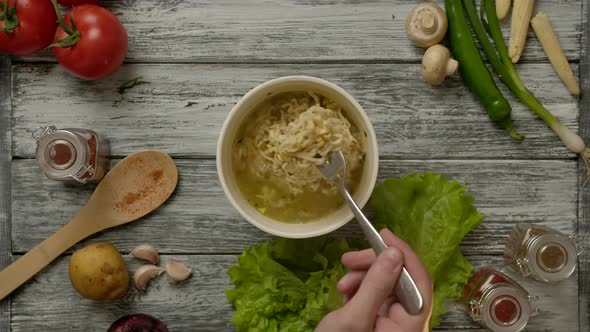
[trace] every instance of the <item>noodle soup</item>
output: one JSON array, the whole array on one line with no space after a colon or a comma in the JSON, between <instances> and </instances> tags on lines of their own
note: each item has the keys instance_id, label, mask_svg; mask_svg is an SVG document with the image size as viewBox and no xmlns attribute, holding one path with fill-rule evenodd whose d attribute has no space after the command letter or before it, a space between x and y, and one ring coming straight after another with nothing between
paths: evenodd
<instances>
[{"instance_id":1,"label":"noodle soup","mask_svg":"<svg viewBox=\"0 0 590 332\"><path fill-rule=\"evenodd\" d=\"M347 187L353 194L359 184L366 152L366 137L355 125L350 122L338 105L324 97L310 92L292 92L279 94L258 105L245 120L243 126L239 131L232 150L232 165L239 188L249 202L261 213L272 219L285 222L304 222L324 216L337 209L344 202L335 184L324 179L315 166L324 163L331 151L340 150L344 153L347 163Z\"/></svg>"}]
</instances>

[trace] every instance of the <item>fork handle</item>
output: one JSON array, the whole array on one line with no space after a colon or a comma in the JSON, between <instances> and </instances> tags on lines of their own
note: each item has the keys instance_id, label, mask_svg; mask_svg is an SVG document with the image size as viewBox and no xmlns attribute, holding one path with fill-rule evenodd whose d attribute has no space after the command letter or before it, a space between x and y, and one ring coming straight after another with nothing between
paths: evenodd
<instances>
[{"instance_id":1,"label":"fork handle","mask_svg":"<svg viewBox=\"0 0 590 332\"><path fill-rule=\"evenodd\" d=\"M395 293L403 307L409 314L414 315L418 314L421 310L423 306L423 298L414 281L404 266L402 270L398 281L395 287ZM339 187L341 192L351 209L365 236L374 250L377 256L385 249L388 247L377 231L365 216L343 184Z\"/></svg>"}]
</instances>

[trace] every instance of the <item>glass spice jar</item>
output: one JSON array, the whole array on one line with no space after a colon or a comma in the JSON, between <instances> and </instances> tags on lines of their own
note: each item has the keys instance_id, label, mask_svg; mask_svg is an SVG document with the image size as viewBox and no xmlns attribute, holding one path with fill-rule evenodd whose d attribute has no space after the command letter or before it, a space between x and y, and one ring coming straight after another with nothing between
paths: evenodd
<instances>
[{"instance_id":1,"label":"glass spice jar","mask_svg":"<svg viewBox=\"0 0 590 332\"><path fill-rule=\"evenodd\" d=\"M32 135L37 144L36 151L36 157L42 170L48 178L61 181L76 181L80 183L95 182L99 182L107 172L109 164L109 147L108 140L103 136L91 130L76 128L57 129L54 125L53 126L41 127L34 131Z\"/></svg>"},{"instance_id":2,"label":"glass spice jar","mask_svg":"<svg viewBox=\"0 0 590 332\"><path fill-rule=\"evenodd\" d=\"M464 289L460 299L462 302L466 303L468 311L473 320L477 322L484 327L497 332L517 332L523 330L527 324L530 317L536 315L537 311L535 301L523 287L506 275L490 267L484 267L475 272L471 277Z\"/></svg>"},{"instance_id":3,"label":"glass spice jar","mask_svg":"<svg viewBox=\"0 0 590 332\"><path fill-rule=\"evenodd\" d=\"M578 250L574 236L568 236L558 231L547 227L525 223L519 223L514 226L510 235L507 240L504 252L504 261L510 268L524 276L530 277L539 281L547 283L556 283L571 276L576 269Z\"/></svg>"}]
</instances>

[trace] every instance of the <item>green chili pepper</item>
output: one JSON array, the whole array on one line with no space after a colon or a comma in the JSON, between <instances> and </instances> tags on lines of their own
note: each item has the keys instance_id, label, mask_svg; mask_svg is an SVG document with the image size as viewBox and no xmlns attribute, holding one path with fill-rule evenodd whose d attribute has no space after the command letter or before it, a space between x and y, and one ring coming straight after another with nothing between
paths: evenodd
<instances>
[{"instance_id":1,"label":"green chili pepper","mask_svg":"<svg viewBox=\"0 0 590 332\"><path fill-rule=\"evenodd\" d=\"M473 38L471 31L464 13L461 0L445 0L445 7L448 20L448 32L450 43L450 49L454 57L459 63L459 69L464 82L468 87L479 99L492 121L497 123L504 127L512 138L518 141L522 141L525 137L520 135L513 129L511 115L511 107L498 88L493 78L484 63Z\"/></svg>"}]
</instances>

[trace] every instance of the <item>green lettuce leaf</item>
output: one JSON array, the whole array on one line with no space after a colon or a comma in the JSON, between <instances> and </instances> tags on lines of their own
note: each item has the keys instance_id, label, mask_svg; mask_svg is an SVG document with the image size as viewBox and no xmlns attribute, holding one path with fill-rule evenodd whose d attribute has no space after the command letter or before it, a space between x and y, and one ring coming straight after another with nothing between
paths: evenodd
<instances>
[{"instance_id":1,"label":"green lettuce leaf","mask_svg":"<svg viewBox=\"0 0 590 332\"><path fill-rule=\"evenodd\" d=\"M259 244L244 251L238 259L238 263L228 271L233 289L225 291L228 300L237 309L231 320L236 325L237 331L284 331L289 332L312 331L326 314L342 306L343 298L336 290L336 284L346 271L339 260L343 253L368 247L365 241L324 237L299 240L287 239L277 239ZM482 217L472 204L474 199L466 193L465 188L456 181L450 182L442 176L431 173L422 173L387 180L375 189L369 205L374 209L377 228L389 228L412 247L421 259L434 281L434 304L430 327L437 326L444 311L443 303L446 299L458 297L470 275L472 267L461 253L459 245L465 235L481 223Z\"/></svg>"},{"instance_id":2,"label":"green lettuce leaf","mask_svg":"<svg viewBox=\"0 0 590 332\"><path fill-rule=\"evenodd\" d=\"M443 305L446 298L458 298L470 275L473 266L462 256L459 246L465 235L479 225L483 218L473 205L473 199L462 185L456 181L449 181L441 175L428 172L412 174L401 178L389 178L376 187L370 201L370 205L375 213L375 222L378 228L387 227L410 245L420 258L433 279L434 287L434 297L433 312L430 322L431 328L439 324L441 315L445 312Z\"/></svg>"},{"instance_id":3,"label":"green lettuce leaf","mask_svg":"<svg viewBox=\"0 0 590 332\"><path fill-rule=\"evenodd\" d=\"M245 250L238 259L238 264L231 267L228 273L234 289L226 290L226 295L230 303L235 306L236 311L231 320L236 325L237 331L282 331L286 332L313 331L323 316L341 306L344 298L336 290L337 281L346 273L339 259L343 253L360 248L350 246L349 241L342 239L331 239L327 237L319 237L310 239L297 240L289 239L276 239Z\"/></svg>"}]
</instances>

